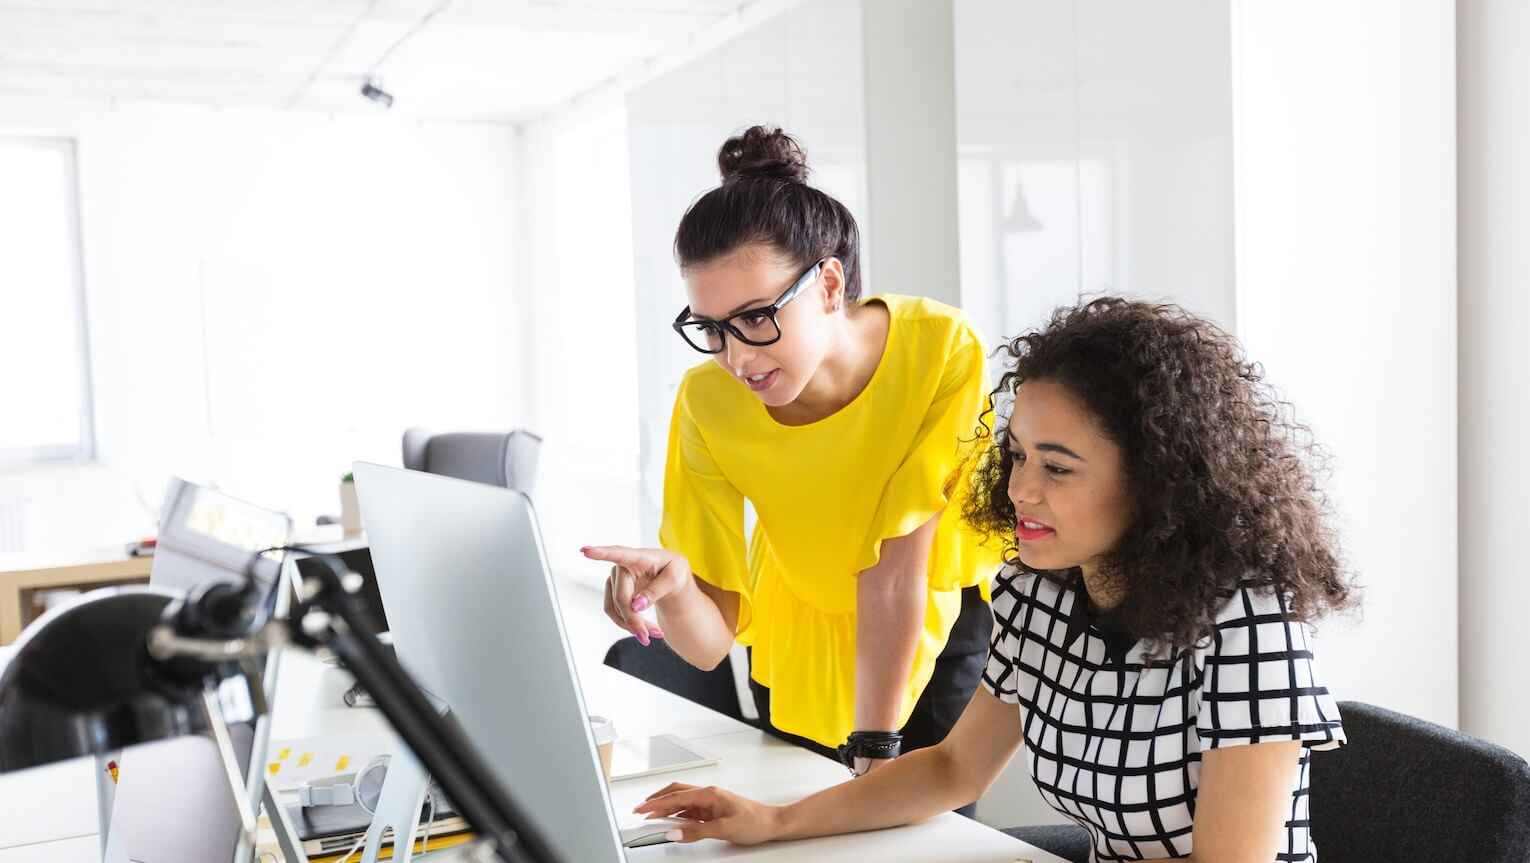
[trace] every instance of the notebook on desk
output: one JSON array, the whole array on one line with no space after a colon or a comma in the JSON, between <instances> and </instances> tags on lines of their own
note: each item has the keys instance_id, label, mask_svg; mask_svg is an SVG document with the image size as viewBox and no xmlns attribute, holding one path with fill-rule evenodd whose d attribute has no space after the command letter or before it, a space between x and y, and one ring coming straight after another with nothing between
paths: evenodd
<instances>
[{"instance_id":1,"label":"notebook on desk","mask_svg":"<svg viewBox=\"0 0 1530 863\"><path fill-rule=\"evenodd\" d=\"M290 804L287 808L305 853L312 859L335 854L343 854L364 838L373 818L358 802L347 805L337 806L304 807ZM468 830L467 822L459 816L448 800L438 793L436 810L429 827L429 835L432 840L462 834ZM421 812L421 821L432 815L428 799ZM384 834L384 844L391 843L391 832Z\"/></svg>"},{"instance_id":2,"label":"notebook on desk","mask_svg":"<svg viewBox=\"0 0 1530 863\"><path fill-rule=\"evenodd\" d=\"M440 836L432 835L418 839L414 843L413 854L417 856L431 851L433 860L436 852L467 844L477 836L470 832L462 832L456 834ZM357 863L359 850L345 851L319 856L309 856L308 863ZM394 847L391 842L380 847L377 860L391 860L394 856ZM457 861L466 861L480 859L474 856L462 857L452 855L450 859Z\"/></svg>"}]
</instances>

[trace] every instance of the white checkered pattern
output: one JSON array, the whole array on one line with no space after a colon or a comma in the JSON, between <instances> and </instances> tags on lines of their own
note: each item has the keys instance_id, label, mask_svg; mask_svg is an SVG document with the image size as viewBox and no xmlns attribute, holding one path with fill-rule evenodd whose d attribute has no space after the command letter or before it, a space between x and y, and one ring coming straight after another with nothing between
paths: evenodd
<instances>
[{"instance_id":1,"label":"white checkered pattern","mask_svg":"<svg viewBox=\"0 0 1530 863\"><path fill-rule=\"evenodd\" d=\"M1304 741L1284 844L1277 861L1316 861L1316 850L1308 837L1308 763L1311 749L1335 748L1345 741L1337 706L1315 672L1306 626L1289 620L1283 601L1270 590L1239 586L1220 609L1212 643L1159 660L1146 661L1142 645L1094 624L1078 590L1011 566L996 578L992 607L996 620L983 684L1003 701L1019 704L1029 769L1045 801L1090 832L1095 861L1121 861L1189 855L1202 750L1282 739Z\"/></svg>"}]
</instances>

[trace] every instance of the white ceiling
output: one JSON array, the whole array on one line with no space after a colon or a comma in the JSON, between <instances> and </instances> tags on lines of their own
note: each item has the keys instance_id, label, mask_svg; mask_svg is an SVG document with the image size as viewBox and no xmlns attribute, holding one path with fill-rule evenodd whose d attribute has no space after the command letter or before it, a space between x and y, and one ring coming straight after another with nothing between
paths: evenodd
<instances>
[{"instance_id":1,"label":"white ceiling","mask_svg":"<svg viewBox=\"0 0 1530 863\"><path fill-rule=\"evenodd\" d=\"M445 0L385 0L0 0L0 92L154 99L219 105L342 111L379 110L359 95L360 79L410 30L419 27L373 74L397 98L392 111L418 117L520 122L531 118L671 50L682 50L705 29L739 14L750 0Z\"/></svg>"}]
</instances>

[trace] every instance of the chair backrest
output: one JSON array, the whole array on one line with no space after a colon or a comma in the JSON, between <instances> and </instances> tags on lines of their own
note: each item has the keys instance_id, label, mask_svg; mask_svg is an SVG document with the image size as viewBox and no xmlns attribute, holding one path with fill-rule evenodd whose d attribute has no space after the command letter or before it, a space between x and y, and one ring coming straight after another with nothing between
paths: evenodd
<instances>
[{"instance_id":1,"label":"chair backrest","mask_svg":"<svg viewBox=\"0 0 1530 863\"><path fill-rule=\"evenodd\" d=\"M1514 753L1481 739L1415 718L1359 702L1343 702L1339 706L1348 743L1338 751L1314 753L1311 763L1310 792L1311 832L1321 861L1328 863L1410 860L1469 860L1475 863L1524 863L1530 859L1530 764Z\"/></svg>"},{"instance_id":2,"label":"chair backrest","mask_svg":"<svg viewBox=\"0 0 1530 863\"><path fill-rule=\"evenodd\" d=\"M615 641L604 658L605 664L730 717L744 721L732 672L731 659L726 658L713 671L705 671L690 665L661 640L652 641L648 647L641 646L633 636Z\"/></svg>"},{"instance_id":3,"label":"chair backrest","mask_svg":"<svg viewBox=\"0 0 1530 863\"><path fill-rule=\"evenodd\" d=\"M513 489L531 495L534 488L540 437L521 428L507 433L482 433L474 432L437 434L422 428L410 428L403 435L403 464L405 468Z\"/></svg>"}]
</instances>

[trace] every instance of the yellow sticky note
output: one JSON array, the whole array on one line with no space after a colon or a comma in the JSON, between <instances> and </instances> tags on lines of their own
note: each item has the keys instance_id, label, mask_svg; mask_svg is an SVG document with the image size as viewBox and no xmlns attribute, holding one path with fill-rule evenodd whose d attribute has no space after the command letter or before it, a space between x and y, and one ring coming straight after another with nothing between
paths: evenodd
<instances>
[{"instance_id":1,"label":"yellow sticky note","mask_svg":"<svg viewBox=\"0 0 1530 863\"><path fill-rule=\"evenodd\" d=\"M305 752L300 756L297 766L301 768L309 765L313 757L313 753L309 752Z\"/></svg>"},{"instance_id":2,"label":"yellow sticky note","mask_svg":"<svg viewBox=\"0 0 1530 863\"><path fill-rule=\"evenodd\" d=\"M336 763L335 772L343 772L350 760L348 756L341 755Z\"/></svg>"},{"instance_id":3,"label":"yellow sticky note","mask_svg":"<svg viewBox=\"0 0 1530 863\"><path fill-rule=\"evenodd\" d=\"M276 761L285 761L289 756L290 758L291 751L290 747L283 747L278 753L276 757Z\"/></svg>"},{"instance_id":4,"label":"yellow sticky note","mask_svg":"<svg viewBox=\"0 0 1530 863\"><path fill-rule=\"evenodd\" d=\"M282 766L280 762L273 762L268 765L269 772L273 775L278 774Z\"/></svg>"}]
</instances>

